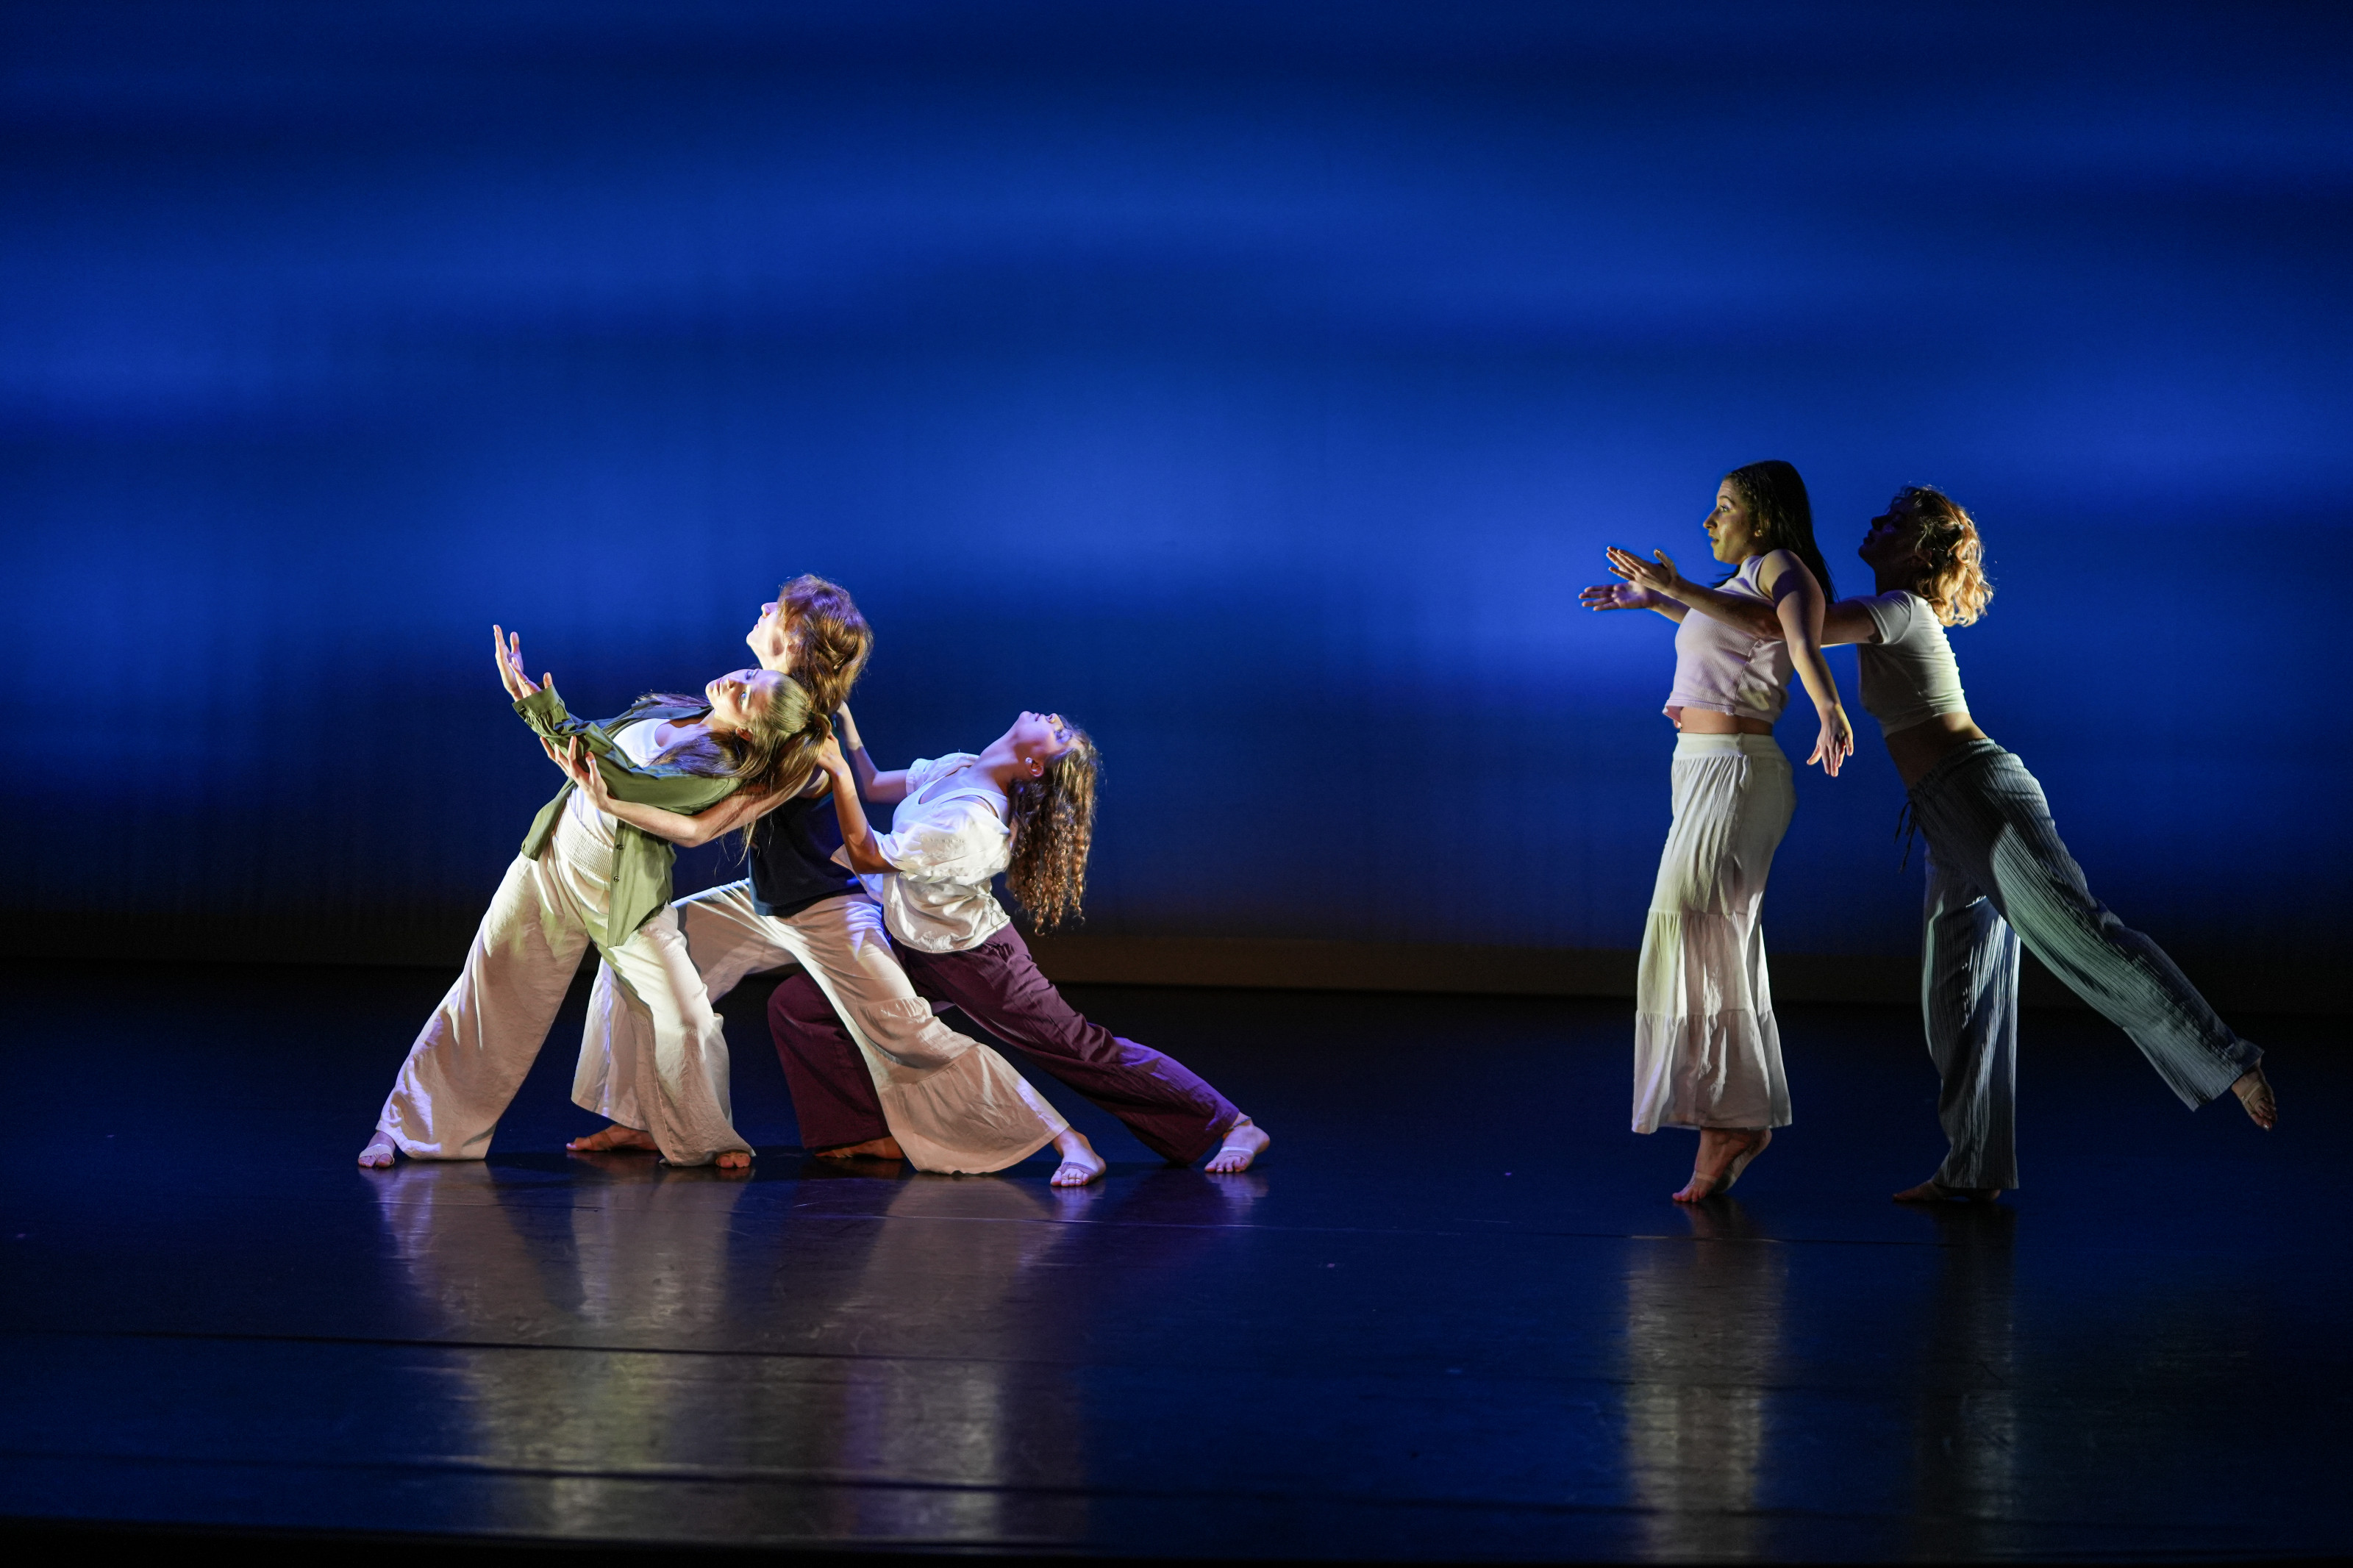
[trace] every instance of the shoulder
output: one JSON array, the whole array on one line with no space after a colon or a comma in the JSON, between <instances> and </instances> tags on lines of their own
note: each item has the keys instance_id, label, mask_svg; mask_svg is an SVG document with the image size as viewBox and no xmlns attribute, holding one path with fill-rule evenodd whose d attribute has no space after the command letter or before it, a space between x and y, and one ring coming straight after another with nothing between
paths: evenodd
<instances>
[{"instance_id":1,"label":"shoulder","mask_svg":"<svg viewBox=\"0 0 2353 1568\"><path fill-rule=\"evenodd\" d=\"M1891 644L1903 640L1924 620L1933 624L1935 617L1927 613L1926 602L1905 588L1852 600L1869 617L1881 643Z\"/></svg>"},{"instance_id":2,"label":"shoulder","mask_svg":"<svg viewBox=\"0 0 2353 1568\"><path fill-rule=\"evenodd\" d=\"M1776 599L1784 582L1794 574L1796 582L1814 583L1812 574L1794 552L1786 549L1775 549L1752 558L1742 566L1741 574L1758 595L1768 599Z\"/></svg>"},{"instance_id":3,"label":"shoulder","mask_svg":"<svg viewBox=\"0 0 2353 1568\"><path fill-rule=\"evenodd\" d=\"M918 758L906 768L906 784L910 793L918 791L965 763L977 760L973 753L951 752L937 758Z\"/></svg>"}]
</instances>

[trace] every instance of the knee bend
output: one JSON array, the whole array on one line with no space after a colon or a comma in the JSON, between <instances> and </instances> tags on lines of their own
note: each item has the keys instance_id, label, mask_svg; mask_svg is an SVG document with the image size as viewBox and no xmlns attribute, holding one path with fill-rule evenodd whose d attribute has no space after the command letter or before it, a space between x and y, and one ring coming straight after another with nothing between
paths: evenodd
<instances>
[{"instance_id":1,"label":"knee bend","mask_svg":"<svg viewBox=\"0 0 2353 1568\"><path fill-rule=\"evenodd\" d=\"M779 984L771 996L768 1012L772 1028L801 1029L837 1023L833 1007L821 988L806 974L794 973Z\"/></svg>"}]
</instances>

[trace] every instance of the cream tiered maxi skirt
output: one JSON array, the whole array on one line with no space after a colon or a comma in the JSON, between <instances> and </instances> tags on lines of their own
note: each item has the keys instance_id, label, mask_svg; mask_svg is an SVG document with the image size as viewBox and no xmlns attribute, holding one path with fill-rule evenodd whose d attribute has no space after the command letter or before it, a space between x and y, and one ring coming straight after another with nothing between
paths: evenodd
<instances>
[{"instance_id":1,"label":"cream tiered maxi skirt","mask_svg":"<svg viewBox=\"0 0 2353 1568\"><path fill-rule=\"evenodd\" d=\"M1758 915L1771 861L1794 810L1790 763L1768 735L1684 735L1678 739L1672 772L1673 817L1650 907L1638 974L1632 1127L1641 1134L1661 1127L1747 1128L1787 1126L1791 1118Z\"/></svg>"}]
</instances>

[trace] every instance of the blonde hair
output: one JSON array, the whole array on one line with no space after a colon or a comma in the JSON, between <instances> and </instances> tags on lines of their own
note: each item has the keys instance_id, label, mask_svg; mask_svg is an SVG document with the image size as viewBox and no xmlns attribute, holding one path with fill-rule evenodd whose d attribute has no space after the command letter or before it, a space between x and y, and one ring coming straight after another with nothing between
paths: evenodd
<instances>
[{"instance_id":1,"label":"blonde hair","mask_svg":"<svg viewBox=\"0 0 2353 1568\"><path fill-rule=\"evenodd\" d=\"M789 673L781 677L772 697L755 710L748 730L718 733L707 732L667 749L656 759L703 776L735 778L741 787L765 794L799 789L815 770L816 752L829 731L820 718L807 684ZM709 708L702 696L655 693L646 698L676 706Z\"/></svg>"},{"instance_id":2,"label":"blonde hair","mask_svg":"<svg viewBox=\"0 0 2353 1568\"><path fill-rule=\"evenodd\" d=\"M1072 725L1071 745L1034 779L1017 779L1009 795L1013 844L1006 884L1029 915L1036 930L1046 931L1081 915L1101 771L1100 752L1085 731Z\"/></svg>"},{"instance_id":3,"label":"blonde hair","mask_svg":"<svg viewBox=\"0 0 2353 1568\"><path fill-rule=\"evenodd\" d=\"M1968 626L1984 615L1994 590L1983 569L1983 542L1970 513L1935 487L1910 484L1898 490L1890 510L1908 511L1918 521L1918 551L1926 565L1913 590L1928 602L1943 626Z\"/></svg>"},{"instance_id":4,"label":"blonde hair","mask_svg":"<svg viewBox=\"0 0 2353 1568\"><path fill-rule=\"evenodd\" d=\"M806 574L779 586L777 602L784 613L793 674L804 683L819 713L829 717L845 703L871 655L873 633L847 590L827 579Z\"/></svg>"}]
</instances>

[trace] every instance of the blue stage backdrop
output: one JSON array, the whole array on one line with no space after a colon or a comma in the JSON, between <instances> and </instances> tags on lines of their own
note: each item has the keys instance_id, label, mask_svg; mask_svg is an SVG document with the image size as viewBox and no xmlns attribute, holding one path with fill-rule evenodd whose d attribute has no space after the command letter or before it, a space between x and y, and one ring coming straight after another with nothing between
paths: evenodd
<instances>
[{"instance_id":1,"label":"blue stage backdrop","mask_svg":"<svg viewBox=\"0 0 2353 1568\"><path fill-rule=\"evenodd\" d=\"M882 762L982 744L1020 707L1060 708L1093 729L1109 762L1089 924L1098 931L1631 947L1666 823L1668 624L1576 607L1611 541L1706 563L1698 521L1725 468L1780 456L1807 474L1840 589L1868 587L1851 550L1894 484L1941 483L1980 514L2000 592L1989 621L1955 637L1976 714L2039 773L2093 881L2130 919L2186 949L2323 954L2346 940L2344 499L2353 408L2353 49L2335 6L1236 5L131 5L17 0L0 14L0 474L16 906L374 931L480 906L555 777L506 709L488 658L493 619L586 711L734 668L753 610L784 575L813 569L850 585L881 633L860 714ZM1779 950L1892 952L1914 943L1919 868L1897 872L1897 784L1870 727L1851 774L1806 780L1767 911ZM1800 757L1812 726L1800 699L1780 737Z\"/></svg>"}]
</instances>

